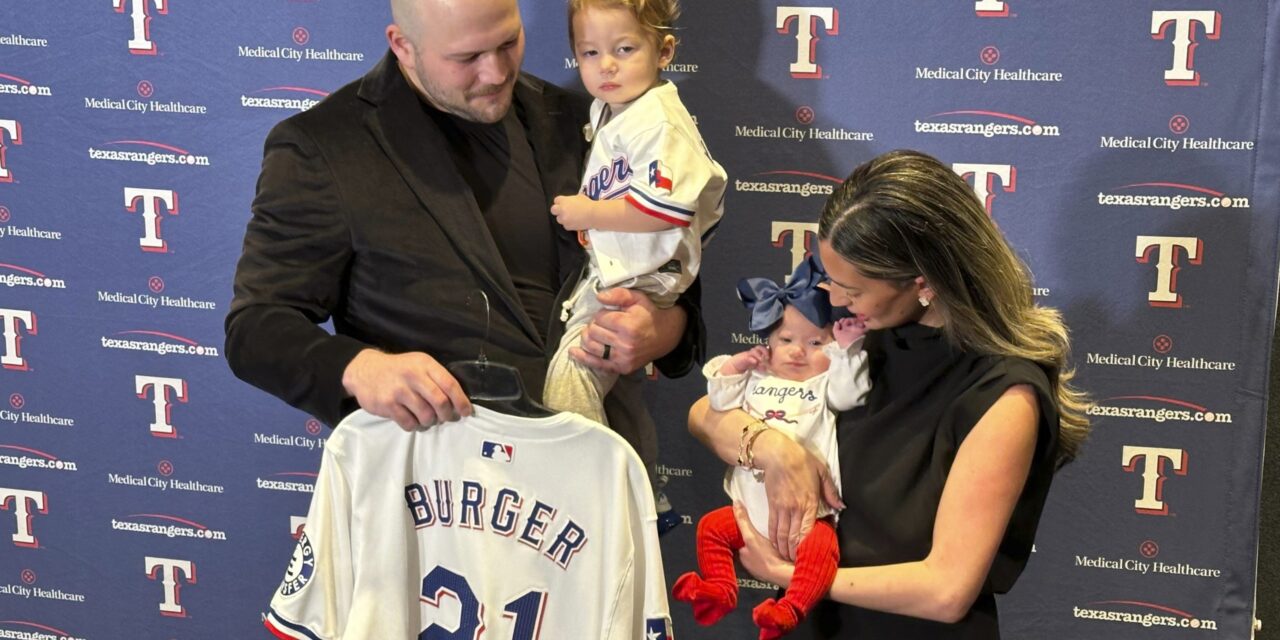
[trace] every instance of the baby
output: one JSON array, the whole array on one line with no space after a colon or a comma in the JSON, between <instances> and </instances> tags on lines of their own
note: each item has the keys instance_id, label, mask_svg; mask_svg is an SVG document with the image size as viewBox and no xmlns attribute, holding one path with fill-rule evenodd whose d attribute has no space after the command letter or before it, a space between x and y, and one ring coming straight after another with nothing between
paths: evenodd
<instances>
[{"instance_id":1,"label":"baby","mask_svg":"<svg viewBox=\"0 0 1280 640\"><path fill-rule=\"evenodd\" d=\"M764 278L744 279L739 285L739 295L752 314L750 328L758 333L767 332L767 344L730 356L719 356L704 366L711 408L720 411L742 408L759 420L744 429L740 443L738 465L726 474L725 488L730 497L745 508L756 531L768 536L768 508L763 473L755 468L752 448L758 435L771 428L795 440L826 463L837 488L841 484L836 439L835 413L862 403L869 388L865 354L860 348L865 328L857 318L831 319L833 312L827 293L816 286L823 280L820 266L813 257L801 265L783 288ZM722 507L700 518L697 534L697 555L701 578L695 571L682 575L672 588L675 599L693 604L695 620L704 626L715 623L737 605L737 584L732 555L744 545L731 507ZM830 587L839 560L833 510L823 504L813 529L797 547L794 577L783 599L768 599L753 609L753 619L760 628L760 640L776 639L794 628Z\"/></svg>"},{"instance_id":2,"label":"baby","mask_svg":"<svg viewBox=\"0 0 1280 640\"><path fill-rule=\"evenodd\" d=\"M670 31L678 12L677 0L569 0L570 36L584 85L595 98L585 133L592 144L579 194L556 197L551 212L565 229L583 232L589 258L588 271L565 304L566 330L547 370L544 403L557 411L573 411L607 425L602 400L617 380L615 373L595 370L568 358L568 349L580 343L583 330L602 306L595 293L604 288L623 287L643 291L658 308L669 308L699 273L702 243L709 238L721 216L727 175L711 157L690 115L681 102L675 85L661 79L660 72L674 57L676 42ZM608 361L611 346L606 344L596 355Z\"/></svg>"}]
</instances>

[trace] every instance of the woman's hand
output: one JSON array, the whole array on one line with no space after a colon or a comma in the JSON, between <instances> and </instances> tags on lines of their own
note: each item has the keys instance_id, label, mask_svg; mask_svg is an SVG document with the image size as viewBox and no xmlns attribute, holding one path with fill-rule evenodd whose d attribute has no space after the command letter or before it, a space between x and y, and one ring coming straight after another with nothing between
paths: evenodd
<instances>
[{"instance_id":1,"label":"woman's hand","mask_svg":"<svg viewBox=\"0 0 1280 640\"><path fill-rule=\"evenodd\" d=\"M837 510L844 507L826 464L814 456L801 446L776 429L758 435L753 447L756 466L764 471L766 492L770 509L768 539L783 559L794 561L797 545L813 526L821 500Z\"/></svg>"},{"instance_id":2,"label":"woman's hand","mask_svg":"<svg viewBox=\"0 0 1280 640\"><path fill-rule=\"evenodd\" d=\"M733 507L735 518L745 545L739 551L739 559L745 569L756 578L777 584L784 588L788 587L794 571L794 565L783 559L771 545L770 541L756 532L745 509L736 502Z\"/></svg>"},{"instance_id":3,"label":"woman's hand","mask_svg":"<svg viewBox=\"0 0 1280 640\"><path fill-rule=\"evenodd\" d=\"M783 558L794 559L795 549L816 518L820 499L837 510L844 507L825 463L779 431L768 429L755 435L747 434L748 439L754 437L751 447L753 466L765 472L765 486L770 508L768 539ZM722 460L731 465L737 463L745 427L749 429L756 420L742 410L719 412L711 410L708 397L703 397L691 407L689 417L689 432Z\"/></svg>"}]
</instances>

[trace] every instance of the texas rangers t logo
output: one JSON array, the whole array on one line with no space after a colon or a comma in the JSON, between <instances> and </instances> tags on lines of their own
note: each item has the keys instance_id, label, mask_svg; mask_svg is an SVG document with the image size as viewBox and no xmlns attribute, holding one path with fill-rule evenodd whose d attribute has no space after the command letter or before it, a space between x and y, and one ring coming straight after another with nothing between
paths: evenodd
<instances>
[{"instance_id":1,"label":"texas rangers t logo","mask_svg":"<svg viewBox=\"0 0 1280 640\"><path fill-rule=\"evenodd\" d=\"M825 31L826 35L839 35L839 13L834 7L808 7L778 6L776 16L776 31L781 34L790 33L790 26L793 22L796 26L796 59L790 65L789 69L793 78L822 78L822 67L816 63L817 32L821 23L826 26Z\"/></svg>"},{"instance_id":2,"label":"texas rangers t logo","mask_svg":"<svg viewBox=\"0 0 1280 640\"><path fill-rule=\"evenodd\" d=\"M1009 14L1009 8L1003 0L976 0L974 8L977 16L982 17L1007 17Z\"/></svg>"},{"instance_id":3,"label":"texas rangers t logo","mask_svg":"<svg viewBox=\"0 0 1280 640\"><path fill-rule=\"evenodd\" d=\"M12 370L25 371L30 368L27 362L21 355L22 327L25 327L27 332L33 335L38 334L35 313L29 310L7 309L0 308L0 363L0 367Z\"/></svg>"},{"instance_id":4,"label":"texas rangers t logo","mask_svg":"<svg viewBox=\"0 0 1280 640\"><path fill-rule=\"evenodd\" d=\"M13 145L22 145L21 125L18 121L11 119L0 119L0 183L13 182L13 177L5 163L5 153L6 149L5 140L5 134Z\"/></svg>"},{"instance_id":5,"label":"texas rangers t logo","mask_svg":"<svg viewBox=\"0 0 1280 640\"><path fill-rule=\"evenodd\" d=\"M1172 42L1174 47L1173 66L1164 72L1165 84L1172 86L1198 86L1200 82L1199 73L1192 68L1194 60L1194 52L1197 46L1194 23L1199 23L1203 28L1205 36L1212 40L1216 40L1220 37L1221 14L1215 11L1153 11L1150 31L1153 39L1164 40L1169 23L1174 25L1174 35Z\"/></svg>"},{"instance_id":6,"label":"texas rangers t logo","mask_svg":"<svg viewBox=\"0 0 1280 640\"><path fill-rule=\"evenodd\" d=\"M168 253L167 243L161 236L161 204L169 215L179 215L178 193L170 189L157 189L130 187L124 187L124 202L128 212L138 212L138 204L141 203L141 211L144 224L144 232L138 241L142 251L147 252Z\"/></svg>"},{"instance_id":7,"label":"texas rangers t logo","mask_svg":"<svg viewBox=\"0 0 1280 640\"><path fill-rule=\"evenodd\" d=\"M0 510L12 510L17 524L16 532L11 536L13 542L16 546L30 548L39 548L38 539L35 535L32 526L35 513L48 514L47 495L43 491L25 490L0 487Z\"/></svg>"},{"instance_id":8,"label":"texas rangers t logo","mask_svg":"<svg viewBox=\"0 0 1280 640\"><path fill-rule=\"evenodd\" d=\"M1143 489L1142 497L1134 501L1134 506L1137 513L1148 515L1168 515L1168 507L1163 498L1163 486L1166 478L1165 465L1167 461L1175 474L1185 476L1187 472L1188 455L1185 450L1169 448L1134 446L1124 445L1122 453L1122 461L1125 472L1134 472L1142 464Z\"/></svg>"},{"instance_id":9,"label":"texas rangers t logo","mask_svg":"<svg viewBox=\"0 0 1280 640\"><path fill-rule=\"evenodd\" d=\"M972 175L972 187L979 200L981 200L988 215L992 215L992 203L996 196L995 189L995 183L997 178L1003 183L1003 192L1015 192L1017 175L1015 166L1004 164L953 163L952 169L963 178L967 179Z\"/></svg>"},{"instance_id":10,"label":"texas rangers t logo","mask_svg":"<svg viewBox=\"0 0 1280 640\"><path fill-rule=\"evenodd\" d=\"M186 404L188 398L186 381L182 379L156 376L140 375L135 375L135 392L140 399L147 399L148 393L152 394L152 400L154 407L154 421L149 425L151 435L158 437L177 438L176 428L172 423L172 398Z\"/></svg>"},{"instance_id":11,"label":"texas rangers t logo","mask_svg":"<svg viewBox=\"0 0 1280 640\"><path fill-rule=\"evenodd\" d=\"M132 37L128 42L129 52L136 55L155 55L156 47L150 38L149 30L151 17L148 13L149 5L154 4L159 14L168 15L168 0L112 0L113 9L118 13L124 13L127 4L132 8L130 14L133 30Z\"/></svg>"},{"instance_id":12,"label":"texas rangers t logo","mask_svg":"<svg viewBox=\"0 0 1280 640\"><path fill-rule=\"evenodd\" d=\"M1176 290L1178 273L1181 269L1178 249L1185 253L1188 263L1192 265L1200 265L1203 259L1204 243L1197 237L1137 236L1135 246L1135 256L1138 263L1149 264L1154 256L1156 261L1157 273L1156 289L1148 293L1149 306L1179 308L1183 305L1182 296Z\"/></svg>"},{"instance_id":13,"label":"texas rangers t logo","mask_svg":"<svg viewBox=\"0 0 1280 640\"><path fill-rule=\"evenodd\" d=\"M193 562L186 560L146 556L144 560L145 571L151 580L160 579L164 589L164 599L159 605L159 609L162 615L172 617L187 617L187 610L182 606L179 593L182 586L181 580L185 575L188 583L196 584L196 568Z\"/></svg>"}]
</instances>

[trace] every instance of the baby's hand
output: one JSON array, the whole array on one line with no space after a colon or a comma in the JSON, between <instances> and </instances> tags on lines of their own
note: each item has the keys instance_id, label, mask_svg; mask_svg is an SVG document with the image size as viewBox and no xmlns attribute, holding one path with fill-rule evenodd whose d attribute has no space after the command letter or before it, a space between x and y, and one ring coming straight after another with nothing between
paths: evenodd
<instances>
[{"instance_id":1,"label":"baby's hand","mask_svg":"<svg viewBox=\"0 0 1280 640\"><path fill-rule=\"evenodd\" d=\"M769 360L768 350L762 345L758 345L747 351L741 352L731 357L720 369L720 375L739 375L763 367Z\"/></svg>"},{"instance_id":2,"label":"baby's hand","mask_svg":"<svg viewBox=\"0 0 1280 640\"><path fill-rule=\"evenodd\" d=\"M864 321L857 316L837 320L832 329L834 337L841 348L846 348L857 339L865 334L867 329Z\"/></svg>"},{"instance_id":3,"label":"baby's hand","mask_svg":"<svg viewBox=\"0 0 1280 640\"><path fill-rule=\"evenodd\" d=\"M555 216L558 223L567 230L574 231L586 230L592 228L591 212L594 201L582 194L577 194L568 196L556 196L550 211Z\"/></svg>"}]
</instances>

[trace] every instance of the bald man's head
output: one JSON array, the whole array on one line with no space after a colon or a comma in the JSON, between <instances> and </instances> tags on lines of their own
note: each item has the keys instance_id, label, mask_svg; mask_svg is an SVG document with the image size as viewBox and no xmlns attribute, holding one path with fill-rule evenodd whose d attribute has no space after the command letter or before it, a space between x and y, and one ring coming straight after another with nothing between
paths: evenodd
<instances>
[{"instance_id":1,"label":"bald man's head","mask_svg":"<svg viewBox=\"0 0 1280 640\"><path fill-rule=\"evenodd\" d=\"M393 20L412 41L416 41L419 36L416 26L420 24L420 5L429 0L391 0L391 11Z\"/></svg>"},{"instance_id":2,"label":"bald man's head","mask_svg":"<svg viewBox=\"0 0 1280 640\"><path fill-rule=\"evenodd\" d=\"M408 79L430 104L442 110L466 119L481 122L495 122L503 117L510 107L514 85L523 60L524 40L523 28L516 0L391 0L394 23L387 28L388 41Z\"/></svg>"}]
</instances>

